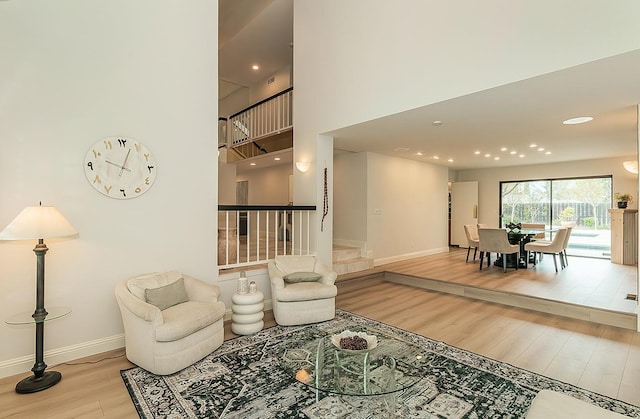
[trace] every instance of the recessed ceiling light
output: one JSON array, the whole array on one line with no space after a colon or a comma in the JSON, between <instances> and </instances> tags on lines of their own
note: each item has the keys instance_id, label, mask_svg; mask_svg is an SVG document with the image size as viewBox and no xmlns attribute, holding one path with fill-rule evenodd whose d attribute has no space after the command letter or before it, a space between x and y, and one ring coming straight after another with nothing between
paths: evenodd
<instances>
[{"instance_id":1,"label":"recessed ceiling light","mask_svg":"<svg viewBox=\"0 0 640 419\"><path fill-rule=\"evenodd\" d=\"M416 154L417 156L421 156L424 154L421 152L417 152Z\"/></svg>"},{"instance_id":2,"label":"recessed ceiling light","mask_svg":"<svg viewBox=\"0 0 640 419\"><path fill-rule=\"evenodd\" d=\"M257 65L253 65L252 68L254 70L258 70L260 67Z\"/></svg>"},{"instance_id":3,"label":"recessed ceiling light","mask_svg":"<svg viewBox=\"0 0 640 419\"><path fill-rule=\"evenodd\" d=\"M537 149L537 151L541 151L540 152L545 150L543 149L545 148L541 147Z\"/></svg>"},{"instance_id":4,"label":"recessed ceiling light","mask_svg":"<svg viewBox=\"0 0 640 419\"><path fill-rule=\"evenodd\" d=\"M499 150L503 151L503 152L508 150L508 148L507 147L503 147Z\"/></svg>"},{"instance_id":5,"label":"recessed ceiling light","mask_svg":"<svg viewBox=\"0 0 640 419\"><path fill-rule=\"evenodd\" d=\"M500 160L500 158L501 157L498 156L494 157L494 160Z\"/></svg>"},{"instance_id":6,"label":"recessed ceiling light","mask_svg":"<svg viewBox=\"0 0 640 419\"><path fill-rule=\"evenodd\" d=\"M393 151L398 152L404 152L409 151L409 148L403 147L396 147L398 148L394 148Z\"/></svg>"},{"instance_id":7,"label":"recessed ceiling light","mask_svg":"<svg viewBox=\"0 0 640 419\"><path fill-rule=\"evenodd\" d=\"M450 158L446 161L450 162L454 162L455 161L451 158Z\"/></svg>"},{"instance_id":8,"label":"recessed ceiling light","mask_svg":"<svg viewBox=\"0 0 640 419\"><path fill-rule=\"evenodd\" d=\"M481 152L479 151L475 151L474 154L477 155L481 154Z\"/></svg>"},{"instance_id":9,"label":"recessed ceiling light","mask_svg":"<svg viewBox=\"0 0 640 419\"><path fill-rule=\"evenodd\" d=\"M487 153L483 156L488 157L492 156L491 155L490 153Z\"/></svg>"},{"instance_id":10,"label":"recessed ceiling light","mask_svg":"<svg viewBox=\"0 0 640 419\"><path fill-rule=\"evenodd\" d=\"M438 160L439 159L441 158L437 155L434 155L433 158L434 159Z\"/></svg>"},{"instance_id":11,"label":"recessed ceiling light","mask_svg":"<svg viewBox=\"0 0 640 419\"><path fill-rule=\"evenodd\" d=\"M545 154L548 155L552 154L551 151L546 151Z\"/></svg>"},{"instance_id":12,"label":"recessed ceiling light","mask_svg":"<svg viewBox=\"0 0 640 419\"><path fill-rule=\"evenodd\" d=\"M438 120L436 120L431 123L435 126L438 126L442 125L442 121Z\"/></svg>"},{"instance_id":13,"label":"recessed ceiling light","mask_svg":"<svg viewBox=\"0 0 640 419\"><path fill-rule=\"evenodd\" d=\"M533 148L537 147L537 144L533 143L528 146L531 148Z\"/></svg>"},{"instance_id":14,"label":"recessed ceiling light","mask_svg":"<svg viewBox=\"0 0 640 419\"><path fill-rule=\"evenodd\" d=\"M522 158L526 157L525 156L525 154L521 154L517 157Z\"/></svg>"},{"instance_id":15,"label":"recessed ceiling light","mask_svg":"<svg viewBox=\"0 0 640 419\"><path fill-rule=\"evenodd\" d=\"M252 166L256 166L256 164L257 163L253 162L249 164Z\"/></svg>"},{"instance_id":16,"label":"recessed ceiling light","mask_svg":"<svg viewBox=\"0 0 640 419\"><path fill-rule=\"evenodd\" d=\"M563 124L568 125L579 124L588 122L594 119L593 118L593 117L588 116L584 116L582 117L577 117L568 119L564 121L563 120Z\"/></svg>"},{"instance_id":17,"label":"recessed ceiling light","mask_svg":"<svg viewBox=\"0 0 640 419\"><path fill-rule=\"evenodd\" d=\"M517 151L513 150L509 152L511 153L509 154L513 155L517 154Z\"/></svg>"},{"instance_id":18,"label":"recessed ceiling light","mask_svg":"<svg viewBox=\"0 0 640 419\"><path fill-rule=\"evenodd\" d=\"M279 157L275 157L274 159L275 161L279 161L282 159Z\"/></svg>"}]
</instances>

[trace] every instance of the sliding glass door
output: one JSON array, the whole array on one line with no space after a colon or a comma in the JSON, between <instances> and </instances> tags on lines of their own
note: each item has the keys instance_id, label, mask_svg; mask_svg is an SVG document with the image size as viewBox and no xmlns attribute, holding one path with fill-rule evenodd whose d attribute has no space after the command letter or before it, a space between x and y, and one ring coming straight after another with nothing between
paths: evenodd
<instances>
[{"instance_id":1,"label":"sliding glass door","mask_svg":"<svg viewBox=\"0 0 640 419\"><path fill-rule=\"evenodd\" d=\"M600 177L538 180L500 182L501 198L500 206L502 210L501 221L503 226L509 223L521 223L544 224L549 231L562 226L572 226L573 228L567 251L571 255L605 258L610 258L610 215L608 211L612 203L612 176ZM548 233L547 239L552 239L552 233Z\"/></svg>"}]
</instances>

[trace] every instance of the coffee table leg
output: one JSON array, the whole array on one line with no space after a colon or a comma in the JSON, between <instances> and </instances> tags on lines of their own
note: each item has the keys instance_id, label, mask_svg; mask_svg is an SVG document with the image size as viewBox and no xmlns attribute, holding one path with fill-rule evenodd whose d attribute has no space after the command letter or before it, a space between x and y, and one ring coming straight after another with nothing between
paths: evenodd
<instances>
[{"instance_id":1,"label":"coffee table leg","mask_svg":"<svg viewBox=\"0 0 640 419\"><path fill-rule=\"evenodd\" d=\"M363 363L363 386L364 394L369 394L369 370L370 372L369 363L369 352L366 352L364 356Z\"/></svg>"}]
</instances>

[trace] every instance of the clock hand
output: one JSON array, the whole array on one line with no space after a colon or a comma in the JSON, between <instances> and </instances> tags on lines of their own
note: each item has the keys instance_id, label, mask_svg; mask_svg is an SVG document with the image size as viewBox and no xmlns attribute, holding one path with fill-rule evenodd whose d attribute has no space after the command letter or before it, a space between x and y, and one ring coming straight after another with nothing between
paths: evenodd
<instances>
[{"instance_id":1,"label":"clock hand","mask_svg":"<svg viewBox=\"0 0 640 419\"><path fill-rule=\"evenodd\" d=\"M120 166L120 165L107 160L105 160L105 162L115 166L122 169L129 171L132 171L128 168L127 168Z\"/></svg>"},{"instance_id":2,"label":"clock hand","mask_svg":"<svg viewBox=\"0 0 640 419\"><path fill-rule=\"evenodd\" d=\"M130 148L127 153L124 161L121 167L121 172L120 170L119 176L121 176L124 170L130 170L126 168L126 164L128 160L131 150Z\"/></svg>"}]
</instances>

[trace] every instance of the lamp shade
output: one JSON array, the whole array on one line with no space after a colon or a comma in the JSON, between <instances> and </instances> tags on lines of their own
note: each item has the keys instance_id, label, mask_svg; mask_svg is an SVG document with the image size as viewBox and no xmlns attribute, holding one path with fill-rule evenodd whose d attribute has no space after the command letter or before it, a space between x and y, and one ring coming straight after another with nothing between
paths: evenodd
<instances>
[{"instance_id":1,"label":"lamp shade","mask_svg":"<svg viewBox=\"0 0 640 419\"><path fill-rule=\"evenodd\" d=\"M78 237L79 233L55 207L47 206L37 206L33 207L25 207L16 217L0 234L0 240L6 241L13 240L25 240L55 238L73 238Z\"/></svg>"}]
</instances>

